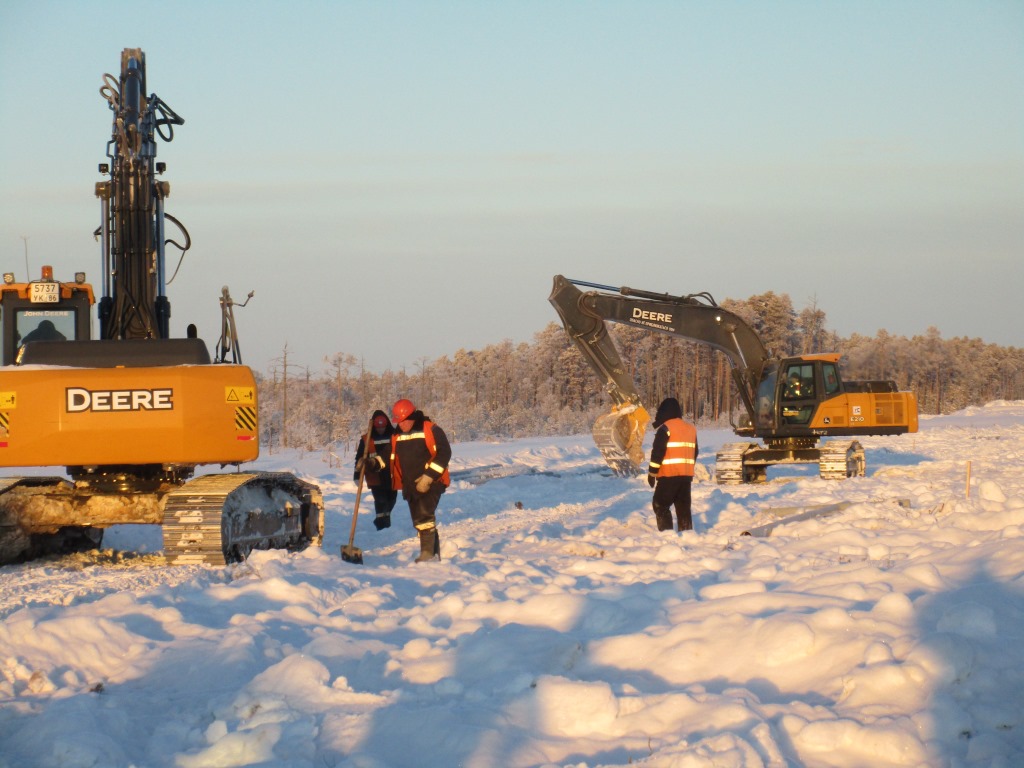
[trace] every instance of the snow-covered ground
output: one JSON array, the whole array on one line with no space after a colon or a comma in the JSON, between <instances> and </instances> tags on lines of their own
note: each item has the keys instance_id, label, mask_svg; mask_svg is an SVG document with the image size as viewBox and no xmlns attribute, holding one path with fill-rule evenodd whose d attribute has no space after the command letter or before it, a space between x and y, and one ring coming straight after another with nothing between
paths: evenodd
<instances>
[{"instance_id":1,"label":"snow-covered ground","mask_svg":"<svg viewBox=\"0 0 1024 768\"><path fill-rule=\"evenodd\" d=\"M824 482L808 466L774 470L761 486L694 485L695 533L657 533L645 480L611 477L586 436L455 445L454 469L460 470L439 511L444 562L414 565L416 547L403 501L390 530L375 532L370 515L360 516L356 542L365 552L363 566L341 561L356 494L349 463L332 469L317 456L265 455L259 467L293 470L322 484L328 507L325 547L296 554L265 552L227 568L164 566L157 528L114 528L105 543L122 551L0 569L0 766L283 766L418 767L617 766L1024 766L1024 402L1003 403L924 420L918 434L866 440L868 477ZM740 535L786 514L850 501L830 516L782 525L766 536ZM700 433L703 466L711 467L714 448L734 438L724 431Z\"/></svg>"}]
</instances>

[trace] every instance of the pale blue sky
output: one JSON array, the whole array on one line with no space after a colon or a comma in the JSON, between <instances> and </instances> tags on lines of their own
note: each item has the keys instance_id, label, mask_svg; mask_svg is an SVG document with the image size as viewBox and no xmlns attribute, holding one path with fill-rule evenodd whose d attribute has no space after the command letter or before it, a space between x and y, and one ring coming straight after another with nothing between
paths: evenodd
<instances>
[{"instance_id":1,"label":"pale blue sky","mask_svg":"<svg viewBox=\"0 0 1024 768\"><path fill-rule=\"evenodd\" d=\"M5 0L0 12L0 265L23 275L25 235L32 271L48 262L63 276L84 268L98 284L99 248L90 235L100 217L92 190L110 131L110 113L98 92L103 72L117 73L123 47L141 47L147 55L148 86L187 121L158 151L172 188L166 209L186 224L195 243L170 291L175 334L194 321L211 346L218 333L217 296L225 283L237 298L257 292L238 316L245 362L265 372L288 346L290 361L320 371L324 356L349 352L378 372L508 339L525 342L557 316L546 301L553 275L672 293L709 292L720 300L770 291L790 294L798 311L814 300L840 334L889 332L912 337L935 325L944 334L1024 347L1020 307L1024 268L1024 3L1018 2L429 2L60 2Z\"/></svg>"}]
</instances>

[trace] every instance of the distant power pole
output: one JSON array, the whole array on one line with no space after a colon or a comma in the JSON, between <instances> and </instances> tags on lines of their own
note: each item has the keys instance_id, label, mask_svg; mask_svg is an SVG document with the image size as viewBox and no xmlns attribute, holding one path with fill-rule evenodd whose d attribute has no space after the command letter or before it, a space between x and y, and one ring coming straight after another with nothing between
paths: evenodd
<instances>
[{"instance_id":1,"label":"distant power pole","mask_svg":"<svg viewBox=\"0 0 1024 768\"><path fill-rule=\"evenodd\" d=\"M285 343L283 354L283 405L282 428L282 441L284 449L288 448L289 431L288 428L288 380L287 343Z\"/></svg>"},{"instance_id":2,"label":"distant power pole","mask_svg":"<svg viewBox=\"0 0 1024 768\"><path fill-rule=\"evenodd\" d=\"M25 264L26 268L26 280L31 282L31 272L29 266L28 251L27 240L29 239L28 236L20 236L24 243Z\"/></svg>"}]
</instances>

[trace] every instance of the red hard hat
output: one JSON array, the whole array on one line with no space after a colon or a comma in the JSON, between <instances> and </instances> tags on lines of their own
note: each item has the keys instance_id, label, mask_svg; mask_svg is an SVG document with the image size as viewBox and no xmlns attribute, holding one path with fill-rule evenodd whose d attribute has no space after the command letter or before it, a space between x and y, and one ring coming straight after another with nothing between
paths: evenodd
<instances>
[{"instance_id":1,"label":"red hard hat","mask_svg":"<svg viewBox=\"0 0 1024 768\"><path fill-rule=\"evenodd\" d=\"M407 399L400 399L393 404L392 411L393 418L396 423L406 420L416 409L413 403Z\"/></svg>"}]
</instances>

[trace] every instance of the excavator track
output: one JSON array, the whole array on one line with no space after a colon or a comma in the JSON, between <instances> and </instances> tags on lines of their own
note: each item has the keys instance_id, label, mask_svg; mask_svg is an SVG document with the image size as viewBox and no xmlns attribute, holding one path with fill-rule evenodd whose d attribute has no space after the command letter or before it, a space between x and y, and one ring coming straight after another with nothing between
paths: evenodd
<instances>
[{"instance_id":1,"label":"excavator track","mask_svg":"<svg viewBox=\"0 0 1024 768\"><path fill-rule=\"evenodd\" d=\"M323 521L323 502L320 488L286 473L209 474L166 492L142 493L103 493L77 487L63 477L0 477L0 565L100 547L104 527L119 524L163 524L165 556L170 564L207 563L218 565L243 560L254 549L284 548L293 550L322 543Z\"/></svg>"},{"instance_id":2,"label":"excavator track","mask_svg":"<svg viewBox=\"0 0 1024 768\"><path fill-rule=\"evenodd\" d=\"M103 518L104 512L92 497L78 495L73 485L65 478L54 476L18 476L0 478L0 565L10 564L55 554L64 554L92 549L101 545L103 528L92 525Z\"/></svg>"},{"instance_id":3,"label":"excavator track","mask_svg":"<svg viewBox=\"0 0 1024 768\"><path fill-rule=\"evenodd\" d=\"M865 475L866 462L864 450L858 441L831 440L823 443L820 447L819 474L822 479L829 480L841 480L853 477L861 477Z\"/></svg>"},{"instance_id":4,"label":"excavator track","mask_svg":"<svg viewBox=\"0 0 1024 768\"><path fill-rule=\"evenodd\" d=\"M323 528L323 503L320 489L287 473L264 472L211 475L199 477L167 494L164 510L163 533L165 557L170 564L204 563L218 565L244 560L253 549L284 548L294 550L321 544Z\"/></svg>"},{"instance_id":5,"label":"excavator track","mask_svg":"<svg viewBox=\"0 0 1024 768\"><path fill-rule=\"evenodd\" d=\"M765 474L762 467L760 472L746 466L745 461L747 452L761 448L757 443L745 442L724 444L716 456L715 477L717 484L741 484L765 479Z\"/></svg>"},{"instance_id":6,"label":"excavator track","mask_svg":"<svg viewBox=\"0 0 1024 768\"><path fill-rule=\"evenodd\" d=\"M716 456L715 476L717 484L736 484L765 482L767 466L773 464L818 463L820 478L828 480L840 480L852 477L864 476L866 463L863 447L856 441L834 440L822 443L817 449L790 450L766 448L756 443L746 442L724 444Z\"/></svg>"}]
</instances>

